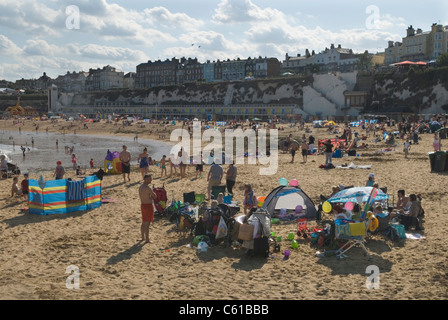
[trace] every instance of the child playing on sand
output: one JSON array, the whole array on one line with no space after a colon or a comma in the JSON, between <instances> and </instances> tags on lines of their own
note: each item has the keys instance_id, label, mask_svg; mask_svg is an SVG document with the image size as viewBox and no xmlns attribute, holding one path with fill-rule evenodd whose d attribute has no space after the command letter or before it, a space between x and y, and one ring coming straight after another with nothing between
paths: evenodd
<instances>
[{"instance_id":1,"label":"child playing on sand","mask_svg":"<svg viewBox=\"0 0 448 320\"><path fill-rule=\"evenodd\" d=\"M93 169L94 167L94 162L93 158L91 159L90 160L90 168Z\"/></svg>"},{"instance_id":2,"label":"child playing on sand","mask_svg":"<svg viewBox=\"0 0 448 320\"><path fill-rule=\"evenodd\" d=\"M167 175L166 164L167 160L166 159L166 155L163 155L163 156L160 162L161 170L161 178L165 172L165 178Z\"/></svg>"},{"instance_id":3,"label":"child playing on sand","mask_svg":"<svg viewBox=\"0 0 448 320\"><path fill-rule=\"evenodd\" d=\"M245 194L244 199L244 203L243 201L244 207L244 213L247 217L248 210L250 213L250 209L256 207L258 204L257 198L255 195L251 185L250 184L246 184L244 187Z\"/></svg>"},{"instance_id":4,"label":"child playing on sand","mask_svg":"<svg viewBox=\"0 0 448 320\"><path fill-rule=\"evenodd\" d=\"M65 170L63 166L62 168L62 163L61 161L57 161L57 165L54 174L54 178L55 176L56 180L63 179L64 175L65 175Z\"/></svg>"},{"instance_id":5,"label":"child playing on sand","mask_svg":"<svg viewBox=\"0 0 448 320\"><path fill-rule=\"evenodd\" d=\"M72 160L73 168L76 172L77 166L77 159L75 154L73 152L72 156Z\"/></svg>"},{"instance_id":6,"label":"child playing on sand","mask_svg":"<svg viewBox=\"0 0 448 320\"><path fill-rule=\"evenodd\" d=\"M21 188L22 194L25 199L28 199L29 190L29 186L28 173L25 173L24 176L24 180L22 180L21 184Z\"/></svg>"},{"instance_id":7,"label":"child playing on sand","mask_svg":"<svg viewBox=\"0 0 448 320\"><path fill-rule=\"evenodd\" d=\"M14 197L15 195L20 196L22 195L22 192L18 185L18 179L19 178L15 177L13 178L13 182L11 190L11 197Z\"/></svg>"},{"instance_id":8,"label":"child playing on sand","mask_svg":"<svg viewBox=\"0 0 448 320\"><path fill-rule=\"evenodd\" d=\"M218 204L223 204L224 202L224 198L223 200L224 195L223 193L219 193L218 196L217 200Z\"/></svg>"}]
</instances>

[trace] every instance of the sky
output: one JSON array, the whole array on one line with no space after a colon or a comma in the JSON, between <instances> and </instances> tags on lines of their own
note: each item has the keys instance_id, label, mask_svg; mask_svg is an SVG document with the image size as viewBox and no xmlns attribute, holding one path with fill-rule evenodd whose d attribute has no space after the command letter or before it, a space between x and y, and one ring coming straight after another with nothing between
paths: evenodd
<instances>
[{"instance_id":1,"label":"sky","mask_svg":"<svg viewBox=\"0 0 448 320\"><path fill-rule=\"evenodd\" d=\"M334 44L361 53L367 50L372 53L384 52L389 40L401 42L409 25L427 32L433 23L448 25L448 0L411 1L399 0L323 0L317 1L285 0L96 0L0 0L0 80L14 81L23 78L28 79L39 78L44 72L52 78L74 71L78 72L110 65L124 72L135 72L138 64L150 61L171 59L175 57L196 58L201 62L253 57L275 57L283 61L287 52L291 56L305 53L306 48L317 53Z\"/></svg>"}]
</instances>

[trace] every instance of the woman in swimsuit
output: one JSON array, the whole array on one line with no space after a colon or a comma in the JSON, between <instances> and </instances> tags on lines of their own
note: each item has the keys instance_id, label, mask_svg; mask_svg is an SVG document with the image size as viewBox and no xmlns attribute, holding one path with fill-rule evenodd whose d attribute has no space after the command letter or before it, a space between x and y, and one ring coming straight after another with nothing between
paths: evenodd
<instances>
[{"instance_id":1,"label":"woman in swimsuit","mask_svg":"<svg viewBox=\"0 0 448 320\"><path fill-rule=\"evenodd\" d=\"M139 166L141 171L142 177L143 178L148 173L149 169L149 156L147 152L147 148L144 148L143 153L140 154L138 158Z\"/></svg>"}]
</instances>

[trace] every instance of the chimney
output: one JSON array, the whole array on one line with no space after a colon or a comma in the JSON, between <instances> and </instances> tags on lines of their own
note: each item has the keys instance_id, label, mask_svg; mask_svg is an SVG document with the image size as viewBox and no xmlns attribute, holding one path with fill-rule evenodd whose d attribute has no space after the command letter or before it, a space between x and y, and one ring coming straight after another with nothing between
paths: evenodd
<instances>
[{"instance_id":1,"label":"chimney","mask_svg":"<svg viewBox=\"0 0 448 320\"><path fill-rule=\"evenodd\" d=\"M341 49L342 48L340 43L339 45L338 43L338 49Z\"/></svg>"},{"instance_id":2,"label":"chimney","mask_svg":"<svg viewBox=\"0 0 448 320\"><path fill-rule=\"evenodd\" d=\"M416 35L415 34L415 31L413 27L412 28L412 24L407 30L407 37L412 36Z\"/></svg>"},{"instance_id":3,"label":"chimney","mask_svg":"<svg viewBox=\"0 0 448 320\"><path fill-rule=\"evenodd\" d=\"M388 46L389 48L394 46L394 42L392 41L388 41Z\"/></svg>"}]
</instances>

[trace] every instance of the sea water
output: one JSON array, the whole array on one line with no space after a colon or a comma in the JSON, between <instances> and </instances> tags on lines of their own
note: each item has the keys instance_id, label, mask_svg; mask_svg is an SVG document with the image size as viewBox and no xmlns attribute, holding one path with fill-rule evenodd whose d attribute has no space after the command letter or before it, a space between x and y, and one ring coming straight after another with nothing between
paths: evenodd
<instances>
[{"instance_id":1,"label":"sea water","mask_svg":"<svg viewBox=\"0 0 448 320\"><path fill-rule=\"evenodd\" d=\"M143 152L143 149L146 147L150 156L159 162L164 154L169 157L172 146L164 142L143 139L139 138L136 142L133 138L110 136L111 137L77 134L48 133L42 132L38 133L28 132L22 132L2 130L0 133L0 153L6 155L10 163L17 165L21 171L31 173L52 170L56 167L56 163L59 159L66 170L72 168L71 158L71 154L66 152L66 147L75 147L73 152L76 156L78 165L83 169L90 168L90 159L94 159L94 167L98 169L103 168L106 155L108 150L112 152L116 151L121 152L124 144L132 157L131 164L136 165L139 154ZM22 147L25 148L25 153L22 152Z\"/></svg>"}]
</instances>

